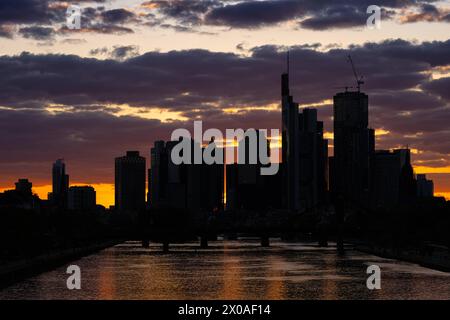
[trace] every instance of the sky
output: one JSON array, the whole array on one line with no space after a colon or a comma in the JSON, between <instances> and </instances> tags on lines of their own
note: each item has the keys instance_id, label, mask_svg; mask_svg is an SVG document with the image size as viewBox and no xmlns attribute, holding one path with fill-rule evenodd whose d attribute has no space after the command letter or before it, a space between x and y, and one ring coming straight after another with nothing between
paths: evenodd
<instances>
[{"instance_id":1,"label":"sky","mask_svg":"<svg viewBox=\"0 0 450 320\"><path fill-rule=\"evenodd\" d=\"M426 173L434 180L436 193L450 198L450 1L414 0L310 0L179 0L155 1L133 0L62 1L58 0L0 0L0 190L12 188L19 177L31 179L35 192L45 199L51 188L51 165L57 158L64 158L72 185L94 185L99 203L108 206L114 203L114 159L129 150L139 150L149 163L150 148L156 140L168 140L173 130L180 128L193 129L193 120L202 120L204 128L279 128L281 123L280 102L280 74L285 71L286 50L290 50L291 91L300 107L316 107L324 124L332 155L332 96L346 86L354 86L354 76L346 57L350 54L365 82L362 90L369 95L370 126L377 130L377 149L389 149L410 146L415 173ZM66 22L66 10L71 4L81 7L81 29L69 29ZM368 28L366 24L370 4L381 7L380 28Z\"/></svg>"}]
</instances>

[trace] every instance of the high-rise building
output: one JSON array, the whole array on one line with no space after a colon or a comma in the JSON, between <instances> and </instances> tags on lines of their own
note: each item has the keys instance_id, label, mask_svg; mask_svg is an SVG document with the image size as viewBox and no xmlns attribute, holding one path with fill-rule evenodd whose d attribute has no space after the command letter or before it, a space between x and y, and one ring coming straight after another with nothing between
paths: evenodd
<instances>
[{"instance_id":1,"label":"high-rise building","mask_svg":"<svg viewBox=\"0 0 450 320\"><path fill-rule=\"evenodd\" d=\"M289 81L289 73L283 73L282 78L282 165L282 202L284 207L292 211L312 209L325 200L328 187L328 141L323 138L323 122L317 121L317 109L305 108L299 114L299 105L295 102L290 94Z\"/></svg>"},{"instance_id":2,"label":"high-rise building","mask_svg":"<svg viewBox=\"0 0 450 320\"><path fill-rule=\"evenodd\" d=\"M328 140L323 139L323 122L317 120L317 109L305 108L298 114L299 130L299 158L300 200L301 208L306 209L312 209L320 203L324 201L326 196L328 186L327 179Z\"/></svg>"},{"instance_id":3,"label":"high-rise building","mask_svg":"<svg viewBox=\"0 0 450 320\"><path fill-rule=\"evenodd\" d=\"M425 174L418 174L417 177L417 196L420 198L430 198L434 197L434 184L432 180L427 179Z\"/></svg>"},{"instance_id":4,"label":"high-rise building","mask_svg":"<svg viewBox=\"0 0 450 320\"><path fill-rule=\"evenodd\" d=\"M400 159L401 166L400 181L399 183L400 201L404 203L407 203L413 200L417 197L417 185L415 176L413 168L411 162L411 152L409 148L404 149L395 149L394 152L398 154Z\"/></svg>"},{"instance_id":5,"label":"high-rise building","mask_svg":"<svg viewBox=\"0 0 450 320\"><path fill-rule=\"evenodd\" d=\"M294 102L293 98L290 94L289 81L289 72L283 74L281 79L282 83L281 91L282 97L282 182L282 198L283 206L289 210L300 210L300 193L299 174L300 170L299 153L299 144L298 103Z\"/></svg>"},{"instance_id":6,"label":"high-rise building","mask_svg":"<svg viewBox=\"0 0 450 320\"><path fill-rule=\"evenodd\" d=\"M369 177L369 160L374 151L375 138L373 129L368 128L368 96L361 92L347 92L338 93L334 97L334 130L333 187L332 193L336 196L341 196L348 201L354 202L362 205L366 204L368 199Z\"/></svg>"},{"instance_id":7,"label":"high-rise building","mask_svg":"<svg viewBox=\"0 0 450 320\"><path fill-rule=\"evenodd\" d=\"M388 150L376 150L371 160L370 193L370 202L372 207L375 208L379 207L386 208L391 207L399 203L400 195L400 178L402 166L399 152L392 152Z\"/></svg>"},{"instance_id":8,"label":"high-rise building","mask_svg":"<svg viewBox=\"0 0 450 320\"><path fill-rule=\"evenodd\" d=\"M15 183L15 191L16 191L24 195L32 196L32 183L27 179L19 179L18 182Z\"/></svg>"},{"instance_id":9,"label":"high-rise building","mask_svg":"<svg viewBox=\"0 0 450 320\"><path fill-rule=\"evenodd\" d=\"M115 158L115 206L117 211L122 212L137 213L145 209L146 189L146 162L145 158L140 156L138 151L127 151L126 156Z\"/></svg>"},{"instance_id":10,"label":"high-rise building","mask_svg":"<svg viewBox=\"0 0 450 320\"><path fill-rule=\"evenodd\" d=\"M66 174L66 167L63 159L59 159L53 164L52 171L52 192L49 196L49 199L52 203L60 208L67 208L67 200L69 185L69 175Z\"/></svg>"},{"instance_id":11,"label":"high-rise building","mask_svg":"<svg viewBox=\"0 0 450 320\"><path fill-rule=\"evenodd\" d=\"M376 150L371 158L370 167L370 203L373 208L379 207L388 208L396 205L400 203L408 203L415 198L416 187L416 183L410 159L410 149L395 149L391 151L387 150Z\"/></svg>"},{"instance_id":12,"label":"high-rise building","mask_svg":"<svg viewBox=\"0 0 450 320\"><path fill-rule=\"evenodd\" d=\"M224 164L225 160L224 149L219 147L212 139L209 143L209 147L214 150L211 154L214 159L219 151L222 153L222 163L220 164L215 163L211 164L202 164L201 176L202 182L201 181L202 189L202 207L208 211L217 211L223 209L224 205Z\"/></svg>"},{"instance_id":13,"label":"high-rise building","mask_svg":"<svg viewBox=\"0 0 450 320\"><path fill-rule=\"evenodd\" d=\"M69 188L68 195L68 209L78 211L93 211L96 207L96 193L93 187L89 186L73 186Z\"/></svg>"},{"instance_id":14,"label":"high-rise building","mask_svg":"<svg viewBox=\"0 0 450 320\"><path fill-rule=\"evenodd\" d=\"M151 181L149 182L150 190L150 206L154 208L169 208L184 209L193 211L204 210L210 211L222 208L223 204L223 178L224 174L223 164L207 164L203 163L197 164L194 163L194 148L201 148L200 143L191 140L191 163L175 164L172 160L171 154L173 149L181 140L179 141L156 141L151 151Z\"/></svg>"},{"instance_id":15,"label":"high-rise building","mask_svg":"<svg viewBox=\"0 0 450 320\"><path fill-rule=\"evenodd\" d=\"M151 166L149 178L149 192L150 206L157 207L163 206L168 202L167 188L168 176L167 178L168 170L168 156L166 147L164 141L155 141L154 146L151 150Z\"/></svg>"},{"instance_id":16,"label":"high-rise building","mask_svg":"<svg viewBox=\"0 0 450 320\"><path fill-rule=\"evenodd\" d=\"M280 190L279 185L279 174L273 175L261 175L261 168L265 166L260 160L259 155L263 155L270 160L270 143L262 131L249 129L245 137L238 142L238 158L241 158L241 163L227 164L226 174L227 202L226 207L230 210L240 209L255 210L262 210L271 207L279 207ZM252 150L257 155L250 155L250 143L256 143L257 147ZM254 134L254 140L249 138ZM261 149L262 145L265 148Z\"/></svg>"}]
</instances>

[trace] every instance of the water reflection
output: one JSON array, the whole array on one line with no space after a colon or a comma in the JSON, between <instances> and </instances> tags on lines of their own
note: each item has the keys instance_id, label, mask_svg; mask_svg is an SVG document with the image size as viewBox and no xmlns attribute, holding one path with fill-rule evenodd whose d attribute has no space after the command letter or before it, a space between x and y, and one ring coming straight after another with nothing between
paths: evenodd
<instances>
[{"instance_id":1,"label":"water reflection","mask_svg":"<svg viewBox=\"0 0 450 320\"><path fill-rule=\"evenodd\" d=\"M152 244L149 249L142 249L139 242L129 242L113 247L71 263L80 266L82 274L82 289L74 291L66 290L66 266L29 279L0 291L0 299L420 299L450 299L450 274L432 270L411 264L364 254L350 249L344 256L338 256L333 248L319 248L314 245L298 243L288 243L273 241L270 248L261 248L258 241L239 241L213 242L208 250L200 250L197 243L172 245L170 254L162 254L160 244ZM372 264L380 265L382 272L382 289L373 291L366 288L367 266Z\"/></svg>"}]
</instances>

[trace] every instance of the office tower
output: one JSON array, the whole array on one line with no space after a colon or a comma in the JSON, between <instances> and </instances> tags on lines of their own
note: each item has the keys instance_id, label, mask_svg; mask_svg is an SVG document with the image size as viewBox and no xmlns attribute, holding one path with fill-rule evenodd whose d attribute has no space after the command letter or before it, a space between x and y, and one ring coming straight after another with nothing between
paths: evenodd
<instances>
[{"instance_id":1,"label":"office tower","mask_svg":"<svg viewBox=\"0 0 450 320\"><path fill-rule=\"evenodd\" d=\"M238 142L238 158L241 158L241 162L227 165L227 209L232 210L238 209L257 210L267 209L269 206L273 206L274 199L278 194L275 192L271 192L273 187L279 189L278 185L268 183L275 178L272 176L261 175L261 168L265 166L259 160L259 154L265 152L266 157L270 158L270 143L262 131L249 129L246 136ZM255 155L250 155L250 143L256 143L257 148L254 148ZM263 145L265 149L259 150ZM253 139L249 138L253 135Z\"/></svg>"},{"instance_id":2,"label":"office tower","mask_svg":"<svg viewBox=\"0 0 450 320\"><path fill-rule=\"evenodd\" d=\"M425 174L418 174L417 177L417 196L420 198L430 198L434 196L434 185L432 180L427 179Z\"/></svg>"},{"instance_id":3,"label":"office tower","mask_svg":"<svg viewBox=\"0 0 450 320\"><path fill-rule=\"evenodd\" d=\"M153 148L151 150L151 174L150 191L151 207L158 208L164 208L164 207L181 209L187 207L186 182L186 171L185 165L177 165L172 161L171 154L172 150L180 141L169 141L166 143L163 141L156 141Z\"/></svg>"},{"instance_id":4,"label":"office tower","mask_svg":"<svg viewBox=\"0 0 450 320\"><path fill-rule=\"evenodd\" d=\"M290 95L289 80L289 72L282 74L282 86L281 90L282 98L282 159L283 163L282 166L283 176L282 181L283 206L289 210L300 210L300 194L299 173L300 169L299 156L299 135L298 112L298 104L293 101L293 97Z\"/></svg>"},{"instance_id":5,"label":"office tower","mask_svg":"<svg viewBox=\"0 0 450 320\"><path fill-rule=\"evenodd\" d=\"M299 113L299 105L293 101L293 97L290 95L289 80L289 73L284 73L282 77L282 165L282 199L283 206L289 210L295 211L300 210L309 210L326 200L328 185L328 141L323 138L323 122L317 121L317 110L308 108Z\"/></svg>"},{"instance_id":6,"label":"office tower","mask_svg":"<svg viewBox=\"0 0 450 320\"><path fill-rule=\"evenodd\" d=\"M127 151L126 156L115 158L115 206L117 211L122 212L137 213L145 209L146 187L146 162L145 158L140 156L138 151Z\"/></svg>"},{"instance_id":7,"label":"office tower","mask_svg":"<svg viewBox=\"0 0 450 320\"><path fill-rule=\"evenodd\" d=\"M400 203L407 203L415 198L416 188L416 183L410 159L410 149L394 149L393 151L385 150L376 150L371 158L370 169L370 203L373 208L381 207L388 208L396 205Z\"/></svg>"},{"instance_id":8,"label":"office tower","mask_svg":"<svg viewBox=\"0 0 450 320\"><path fill-rule=\"evenodd\" d=\"M169 141L165 143L162 141L156 141L151 151L151 170L150 193L150 206L153 208L169 208L184 209L195 212L202 210L213 211L222 208L223 204L223 164L214 164L208 165L204 163L194 164L194 147L203 150L198 142L190 140L191 152L191 163L176 164L172 161L171 154L173 149L181 140L179 141Z\"/></svg>"},{"instance_id":9,"label":"office tower","mask_svg":"<svg viewBox=\"0 0 450 320\"><path fill-rule=\"evenodd\" d=\"M409 148L404 149L395 149L393 153L397 153L400 159L400 163L401 167L399 187L400 198L400 202L404 203L408 203L414 200L417 196L417 185L415 177L413 168L411 162L411 153Z\"/></svg>"},{"instance_id":10,"label":"office tower","mask_svg":"<svg viewBox=\"0 0 450 320\"><path fill-rule=\"evenodd\" d=\"M212 139L209 143L210 147L215 148L211 155L212 155L213 159L219 151L223 155L221 164L214 163L209 165L204 163L201 170L202 178L201 186L202 186L201 196L202 200L202 206L205 210L210 211L217 211L223 209L224 201L224 164L225 160L224 153L224 149L219 147Z\"/></svg>"},{"instance_id":11,"label":"office tower","mask_svg":"<svg viewBox=\"0 0 450 320\"><path fill-rule=\"evenodd\" d=\"M149 179L150 207L158 207L162 206L167 203L167 189L168 157L167 152L164 141L156 141L153 148L151 150L151 166Z\"/></svg>"},{"instance_id":12,"label":"office tower","mask_svg":"<svg viewBox=\"0 0 450 320\"><path fill-rule=\"evenodd\" d=\"M65 164L63 159L59 159L53 164L52 171L52 192L50 195L49 199L52 203L60 208L67 208L67 200L69 185L69 177L66 173L66 169Z\"/></svg>"},{"instance_id":13,"label":"office tower","mask_svg":"<svg viewBox=\"0 0 450 320\"><path fill-rule=\"evenodd\" d=\"M15 183L15 191L20 193L24 195L31 196L32 194L32 183L27 179L19 179L18 182Z\"/></svg>"},{"instance_id":14,"label":"office tower","mask_svg":"<svg viewBox=\"0 0 450 320\"><path fill-rule=\"evenodd\" d=\"M94 210L96 207L96 193L93 187L89 186L73 186L69 188L68 195L68 209L78 211L85 211L85 212Z\"/></svg>"},{"instance_id":15,"label":"office tower","mask_svg":"<svg viewBox=\"0 0 450 320\"><path fill-rule=\"evenodd\" d=\"M338 93L334 97L334 153L333 166L334 174L333 191L334 196L339 196L348 201L364 205L367 203L368 198L369 176L369 160L374 151L374 130L368 128L368 96L361 92L347 92Z\"/></svg>"},{"instance_id":16,"label":"office tower","mask_svg":"<svg viewBox=\"0 0 450 320\"><path fill-rule=\"evenodd\" d=\"M317 121L317 109L304 108L298 115L299 131L299 159L300 205L302 209L311 209L315 207L320 203L326 200L327 186L327 170L328 148L328 141L323 138L323 122Z\"/></svg>"},{"instance_id":17,"label":"office tower","mask_svg":"<svg viewBox=\"0 0 450 320\"><path fill-rule=\"evenodd\" d=\"M377 150L373 155L372 160L371 158L370 197L371 207L375 208L379 207L388 208L398 204L400 199L400 178L402 166L399 152L392 152L388 150Z\"/></svg>"},{"instance_id":18,"label":"office tower","mask_svg":"<svg viewBox=\"0 0 450 320\"><path fill-rule=\"evenodd\" d=\"M172 160L171 154L173 149L180 141L169 141L166 143L167 157L167 202L171 208L186 209L188 208L187 192L188 186L188 181L187 168L188 164L183 164L179 165L174 163Z\"/></svg>"}]
</instances>

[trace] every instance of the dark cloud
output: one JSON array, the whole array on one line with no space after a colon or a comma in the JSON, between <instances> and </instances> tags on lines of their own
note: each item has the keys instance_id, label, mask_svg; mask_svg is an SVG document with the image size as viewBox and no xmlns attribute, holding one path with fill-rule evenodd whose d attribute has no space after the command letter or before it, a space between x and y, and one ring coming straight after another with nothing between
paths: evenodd
<instances>
[{"instance_id":1,"label":"dark cloud","mask_svg":"<svg viewBox=\"0 0 450 320\"><path fill-rule=\"evenodd\" d=\"M118 60L122 60L137 56L138 56L139 52L139 47L134 45L129 45L127 46L114 46L113 48L109 49L106 47L98 48L90 50L90 54L94 56L105 56Z\"/></svg>"},{"instance_id":2,"label":"dark cloud","mask_svg":"<svg viewBox=\"0 0 450 320\"><path fill-rule=\"evenodd\" d=\"M440 22L438 21L446 22L450 22L449 15L449 11L444 9L441 10L432 4L425 3L420 5L419 10L415 10L407 13L401 17L401 23L412 23L424 21L429 22Z\"/></svg>"},{"instance_id":3,"label":"dark cloud","mask_svg":"<svg viewBox=\"0 0 450 320\"><path fill-rule=\"evenodd\" d=\"M228 5L212 9L206 16L205 20L207 24L223 25L246 28L250 27L260 27L264 25L270 25L300 17L306 13L303 6L302 1L294 0L271 0L267 1L246 1Z\"/></svg>"},{"instance_id":4,"label":"dark cloud","mask_svg":"<svg viewBox=\"0 0 450 320\"><path fill-rule=\"evenodd\" d=\"M338 6L336 7L328 8L319 14L310 18L301 21L299 24L302 28L308 29L321 30L336 28L344 28L358 26L362 27L367 19L367 14L363 11L359 10L359 8L348 6Z\"/></svg>"},{"instance_id":5,"label":"dark cloud","mask_svg":"<svg viewBox=\"0 0 450 320\"><path fill-rule=\"evenodd\" d=\"M258 28L288 21L297 21L300 27L317 30L339 28L364 27L369 16L366 11L368 6L376 4L382 8L382 17L385 21L397 15L394 9L404 9L422 6L422 10L430 14L434 5L428 4L434 0L384 0L374 3L370 0L345 0L323 1L301 0L263 0L259 1L247 0L236 1L196 0L189 1L181 0L169 0L165 1L146 1L143 6L159 11L164 16L178 20L180 24L189 27L206 24L211 25L227 26L237 28Z\"/></svg>"},{"instance_id":6,"label":"dark cloud","mask_svg":"<svg viewBox=\"0 0 450 320\"><path fill-rule=\"evenodd\" d=\"M259 105L272 103L278 99L278 87L273 84L278 82L279 74L284 68L284 49L273 46L264 46L251 49L251 56L244 57L231 53L218 53L201 50L172 51L167 53L151 52L121 62L84 59L75 56L53 55L40 56L25 54L15 57L1 57L0 62L2 73L0 77L2 103L14 104L26 100L51 100L56 103L83 103L127 103L139 105L155 105L178 110L194 109L212 102L221 106L234 105ZM348 49L334 49L322 52L303 46L291 48L293 75L293 88L302 103L311 103L327 99L333 94L336 86L353 85L354 81L350 66L346 60L347 54L352 53L359 72L366 77L366 89L374 92L411 89L429 82L429 67L450 65L450 42L428 42L416 45L402 40L393 40L380 43L370 43ZM122 46L104 52L120 58L136 54L136 47ZM98 55L102 52L91 52Z\"/></svg>"},{"instance_id":7,"label":"dark cloud","mask_svg":"<svg viewBox=\"0 0 450 320\"><path fill-rule=\"evenodd\" d=\"M446 77L428 82L423 85L423 89L439 96L447 100L450 104L450 77Z\"/></svg>"},{"instance_id":8,"label":"dark cloud","mask_svg":"<svg viewBox=\"0 0 450 320\"><path fill-rule=\"evenodd\" d=\"M101 13L102 18L105 23L112 23L110 24L119 23L123 23L128 22L133 19L135 18L135 14L133 12L123 9L115 9L111 10L105 11Z\"/></svg>"},{"instance_id":9,"label":"dark cloud","mask_svg":"<svg viewBox=\"0 0 450 320\"><path fill-rule=\"evenodd\" d=\"M401 91L393 90L382 90L381 92L372 94L371 97L371 106L382 108L384 110L395 110L395 112L399 112L412 111L424 109L433 109L445 106L446 103L437 96L422 91L406 90Z\"/></svg>"},{"instance_id":10,"label":"dark cloud","mask_svg":"<svg viewBox=\"0 0 450 320\"><path fill-rule=\"evenodd\" d=\"M128 46L118 46L114 47L111 53L111 57L121 60L126 59L140 55L139 54L139 47L134 45L130 45Z\"/></svg>"},{"instance_id":11,"label":"dark cloud","mask_svg":"<svg viewBox=\"0 0 450 320\"><path fill-rule=\"evenodd\" d=\"M61 21L63 17L61 10L56 10L49 7L50 0L2 0L0 3L0 24L9 23L25 24L30 23L43 23L48 24L55 21Z\"/></svg>"},{"instance_id":12,"label":"dark cloud","mask_svg":"<svg viewBox=\"0 0 450 320\"><path fill-rule=\"evenodd\" d=\"M59 34L65 35L70 34L84 33L88 32L89 33L112 34L121 35L134 33L133 29L123 26L108 24L96 23L98 24L94 24L87 26L83 26L79 29L70 29L65 26L59 30Z\"/></svg>"},{"instance_id":13,"label":"dark cloud","mask_svg":"<svg viewBox=\"0 0 450 320\"><path fill-rule=\"evenodd\" d=\"M19 29L19 32L23 37L38 40L49 40L53 39L55 32L53 28L49 27L32 26L30 27L24 27Z\"/></svg>"},{"instance_id":14,"label":"dark cloud","mask_svg":"<svg viewBox=\"0 0 450 320\"><path fill-rule=\"evenodd\" d=\"M127 10L122 8L105 11L103 6L99 6L105 0L89 0L73 1L51 0L0 0L0 37L14 38L14 26L20 26L19 34L27 38L38 40L47 40L52 39L55 33L62 35L79 32L88 32L106 34L126 34L133 33L132 28L123 24L134 21L137 22L135 14ZM67 6L73 4L82 4L87 3L80 6L82 11L81 18L81 30L69 29L65 26ZM97 7L88 7L85 5L91 5L97 3ZM59 29L58 32L53 32L53 29Z\"/></svg>"},{"instance_id":15,"label":"dark cloud","mask_svg":"<svg viewBox=\"0 0 450 320\"><path fill-rule=\"evenodd\" d=\"M366 12L367 7L363 6L339 4L337 5L332 5L316 12L310 17L299 22L299 26L302 28L316 30L323 30L339 28L365 27L369 15ZM382 21L390 19L393 16L393 12L382 8L381 15Z\"/></svg>"},{"instance_id":16,"label":"dark cloud","mask_svg":"<svg viewBox=\"0 0 450 320\"><path fill-rule=\"evenodd\" d=\"M191 25L200 24L202 21L202 15L206 14L210 9L216 7L221 6L228 1L227 0L223 1L217 0L188 0L190 1L182 0L155 0L151 1L147 1L142 4L143 7L156 8L161 13L166 16L170 17L175 18L182 23Z\"/></svg>"}]
</instances>

